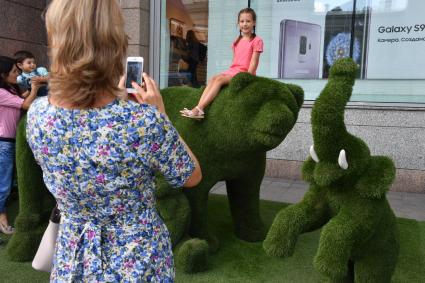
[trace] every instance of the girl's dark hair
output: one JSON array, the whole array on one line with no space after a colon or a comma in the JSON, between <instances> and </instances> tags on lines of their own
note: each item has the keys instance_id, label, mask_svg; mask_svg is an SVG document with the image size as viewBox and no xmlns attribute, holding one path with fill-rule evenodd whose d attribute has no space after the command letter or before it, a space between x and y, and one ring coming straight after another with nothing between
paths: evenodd
<instances>
[{"instance_id":1,"label":"girl's dark hair","mask_svg":"<svg viewBox=\"0 0 425 283\"><path fill-rule=\"evenodd\" d=\"M249 8L245 8L239 11L238 16L238 22L236 23L239 23L241 13L242 14L247 13L251 15L254 22L256 22L256 15L255 11L251 8L247 7ZM235 42L233 46L235 47L239 42L242 38L242 34L240 30L240 34L238 38ZM253 32L251 35L251 36L250 40L254 39L256 36L255 30L255 26L254 24Z\"/></svg>"},{"instance_id":2,"label":"girl's dark hair","mask_svg":"<svg viewBox=\"0 0 425 283\"><path fill-rule=\"evenodd\" d=\"M14 94L19 94L19 88L17 84L10 84L5 81L6 77L8 77L9 74L16 62L15 60L9 57L4 56L0 56L0 88L1 88L5 89Z\"/></svg>"}]
</instances>

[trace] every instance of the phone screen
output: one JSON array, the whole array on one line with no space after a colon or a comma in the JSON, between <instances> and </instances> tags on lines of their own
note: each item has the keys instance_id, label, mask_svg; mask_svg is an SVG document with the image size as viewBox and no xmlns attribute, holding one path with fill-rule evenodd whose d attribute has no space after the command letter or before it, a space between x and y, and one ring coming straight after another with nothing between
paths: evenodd
<instances>
[{"instance_id":1,"label":"phone screen","mask_svg":"<svg viewBox=\"0 0 425 283\"><path fill-rule=\"evenodd\" d=\"M142 82L142 80L143 62L139 61L127 61L127 65L126 84L126 88L133 88L131 84L132 80L133 81L140 85Z\"/></svg>"}]
</instances>

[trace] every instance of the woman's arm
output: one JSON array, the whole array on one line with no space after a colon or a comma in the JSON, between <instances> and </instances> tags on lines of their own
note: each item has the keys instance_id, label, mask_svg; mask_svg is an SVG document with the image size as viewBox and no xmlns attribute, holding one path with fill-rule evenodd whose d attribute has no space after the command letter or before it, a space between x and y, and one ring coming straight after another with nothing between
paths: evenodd
<instances>
[{"instance_id":1,"label":"woman's arm","mask_svg":"<svg viewBox=\"0 0 425 283\"><path fill-rule=\"evenodd\" d=\"M27 90L21 94L21 97L24 98L28 97L30 94L30 90Z\"/></svg>"},{"instance_id":2,"label":"woman's arm","mask_svg":"<svg viewBox=\"0 0 425 283\"><path fill-rule=\"evenodd\" d=\"M202 179L202 174L200 165L196 157L188 146L181 137L180 135L180 140L184 145L186 150L194 163L195 168L191 175L186 181L183 186L184 187L188 188L193 187L199 184Z\"/></svg>"},{"instance_id":3,"label":"woman's arm","mask_svg":"<svg viewBox=\"0 0 425 283\"><path fill-rule=\"evenodd\" d=\"M154 80L144 73L143 75L144 83L146 90L135 82L132 83L133 88L135 88L137 92L133 94L137 101L137 102L156 106L159 111L165 115L166 115L165 109L161 95ZM179 135L180 140L183 144L187 152L191 158L194 163L195 168L190 177L186 181L182 187L193 187L199 184L202 178L202 174L200 165L196 157L188 146Z\"/></svg>"},{"instance_id":4,"label":"woman's arm","mask_svg":"<svg viewBox=\"0 0 425 283\"><path fill-rule=\"evenodd\" d=\"M21 108L25 110L28 110L31 104L34 100L36 98L37 92L40 86L38 82L32 82L31 87L31 91L27 95L24 100L22 105Z\"/></svg>"},{"instance_id":5,"label":"woman's arm","mask_svg":"<svg viewBox=\"0 0 425 283\"><path fill-rule=\"evenodd\" d=\"M259 58L261 53L259 52L254 51L252 55L249 68L248 67L248 72L253 75L254 75L258 66L259 62Z\"/></svg>"}]
</instances>

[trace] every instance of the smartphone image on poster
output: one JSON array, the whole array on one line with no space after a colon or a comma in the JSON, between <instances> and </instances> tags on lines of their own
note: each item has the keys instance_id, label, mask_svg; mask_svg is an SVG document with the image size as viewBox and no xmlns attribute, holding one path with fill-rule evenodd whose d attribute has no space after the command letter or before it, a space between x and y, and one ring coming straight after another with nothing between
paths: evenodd
<instances>
[{"instance_id":1,"label":"smartphone image on poster","mask_svg":"<svg viewBox=\"0 0 425 283\"><path fill-rule=\"evenodd\" d=\"M337 59L351 57L356 63L358 67L356 77L361 79L366 78L367 66L367 55L370 20L370 6L365 1L366 5L360 9L353 7L353 2L350 1L327 12L325 20L325 27L323 59L323 78L328 78L330 68Z\"/></svg>"},{"instance_id":2,"label":"smartphone image on poster","mask_svg":"<svg viewBox=\"0 0 425 283\"><path fill-rule=\"evenodd\" d=\"M280 37L278 63L278 78L290 78L315 79L319 78L320 51L321 27L316 24L287 19L283 19L280 24Z\"/></svg>"},{"instance_id":3,"label":"smartphone image on poster","mask_svg":"<svg viewBox=\"0 0 425 283\"><path fill-rule=\"evenodd\" d=\"M143 64L144 60L143 57L129 57L127 58L126 67L126 88L128 93L134 93L137 91L132 87L131 82L133 81L140 85L142 82Z\"/></svg>"}]
</instances>

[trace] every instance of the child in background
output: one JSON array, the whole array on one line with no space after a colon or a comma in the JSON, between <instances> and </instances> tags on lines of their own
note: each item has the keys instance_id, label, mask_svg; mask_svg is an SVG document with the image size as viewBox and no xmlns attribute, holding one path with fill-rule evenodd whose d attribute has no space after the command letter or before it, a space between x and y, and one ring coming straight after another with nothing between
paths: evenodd
<instances>
[{"instance_id":1,"label":"child in background","mask_svg":"<svg viewBox=\"0 0 425 283\"><path fill-rule=\"evenodd\" d=\"M213 76L207 85L198 103L194 108L190 110L186 108L180 111L184 117L199 119L204 118L204 110L214 99L218 94L220 90L223 86L228 85L233 76L241 72L248 72L255 75L258 66L260 54L263 50L263 40L255 34L256 14L254 10L250 8L244 8L238 14L238 23L240 30L240 35L234 42L232 46L234 57L230 69L220 74Z\"/></svg>"},{"instance_id":2,"label":"child in background","mask_svg":"<svg viewBox=\"0 0 425 283\"><path fill-rule=\"evenodd\" d=\"M45 84L40 87L38 91L37 96L46 96L48 93L47 82L48 84L48 76L49 74L46 68L42 67L37 67L34 55L28 51L22 50L15 53L14 56L18 67L21 71L21 75L18 76L18 84L22 89L24 91L31 89L31 81L34 80L41 84Z\"/></svg>"},{"instance_id":3,"label":"child in background","mask_svg":"<svg viewBox=\"0 0 425 283\"><path fill-rule=\"evenodd\" d=\"M17 83L17 79L19 72L14 59L0 55L0 232L7 234L13 234L13 228L9 225L6 210L6 201L10 192L12 184L15 155L15 142L16 130L21 114L21 109L27 110L35 98L40 84L33 80L31 91L27 91L20 96L19 89Z\"/></svg>"}]
</instances>

